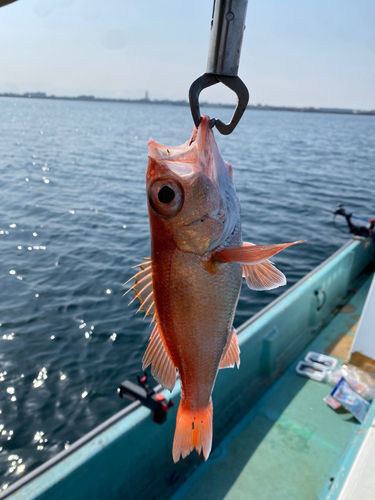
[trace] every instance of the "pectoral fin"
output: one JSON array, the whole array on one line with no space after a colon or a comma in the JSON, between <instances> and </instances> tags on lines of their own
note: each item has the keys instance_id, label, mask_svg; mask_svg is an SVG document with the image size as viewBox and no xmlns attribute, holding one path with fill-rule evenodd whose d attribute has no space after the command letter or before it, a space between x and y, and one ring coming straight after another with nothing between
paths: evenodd
<instances>
[{"instance_id":1,"label":"pectoral fin","mask_svg":"<svg viewBox=\"0 0 375 500\"><path fill-rule=\"evenodd\" d=\"M266 260L259 264L253 265L242 265L243 273L247 284L250 289L260 291L273 289L286 284L287 282L285 275L273 265L272 261ZM253 244L244 242L243 246L256 246Z\"/></svg>"},{"instance_id":2,"label":"pectoral fin","mask_svg":"<svg viewBox=\"0 0 375 500\"><path fill-rule=\"evenodd\" d=\"M225 350L219 367L220 369L227 368L233 368L236 364L238 369L240 365L240 348L239 350L237 335L235 329L233 328L231 335Z\"/></svg>"},{"instance_id":3,"label":"pectoral fin","mask_svg":"<svg viewBox=\"0 0 375 500\"><path fill-rule=\"evenodd\" d=\"M249 288L257 291L270 290L286 284L286 276L274 266L268 259L282 250L294 244L302 243L303 241L292 242L292 243L258 246L251 243L244 242L242 247L224 249L213 256L214 262L237 262L242 264L243 274Z\"/></svg>"},{"instance_id":4,"label":"pectoral fin","mask_svg":"<svg viewBox=\"0 0 375 500\"><path fill-rule=\"evenodd\" d=\"M304 241L297 241L291 243L268 245L260 246L247 243L244 243L242 247L230 248L226 248L216 253L212 258L217 262L225 263L230 262L235 262L247 265L254 265L259 264L288 247L295 244L301 243Z\"/></svg>"},{"instance_id":5,"label":"pectoral fin","mask_svg":"<svg viewBox=\"0 0 375 500\"><path fill-rule=\"evenodd\" d=\"M267 260L257 265L243 265L242 267L244 276L247 284L250 289L258 291L270 290L282 286L286 285L287 281L285 275L273 265L271 261Z\"/></svg>"}]
</instances>

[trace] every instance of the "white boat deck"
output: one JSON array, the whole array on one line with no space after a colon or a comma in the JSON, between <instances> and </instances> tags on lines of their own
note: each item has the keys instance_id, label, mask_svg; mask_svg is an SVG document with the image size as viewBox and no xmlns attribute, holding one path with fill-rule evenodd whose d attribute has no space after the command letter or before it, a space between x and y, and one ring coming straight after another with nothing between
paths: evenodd
<instances>
[{"instance_id":1,"label":"white boat deck","mask_svg":"<svg viewBox=\"0 0 375 500\"><path fill-rule=\"evenodd\" d=\"M356 499L361 500L374 500L375 493L375 420L374 420L362 445L345 483L338 500L352 500Z\"/></svg>"},{"instance_id":2,"label":"white boat deck","mask_svg":"<svg viewBox=\"0 0 375 500\"><path fill-rule=\"evenodd\" d=\"M373 500L375 495L375 418L362 445L348 476L338 500L351 500L355 499L364 500ZM375 359L375 278L374 276L367 298L361 318L358 329L352 348L352 352L359 352L368 358Z\"/></svg>"}]
</instances>

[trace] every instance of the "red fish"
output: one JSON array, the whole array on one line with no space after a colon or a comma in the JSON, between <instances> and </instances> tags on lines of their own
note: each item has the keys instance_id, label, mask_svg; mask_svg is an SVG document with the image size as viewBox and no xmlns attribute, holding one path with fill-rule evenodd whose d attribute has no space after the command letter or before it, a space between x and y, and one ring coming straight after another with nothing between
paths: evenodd
<instances>
[{"instance_id":1,"label":"red fish","mask_svg":"<svg viewBox=\"0 0 375 500\"><path fill-rule=\"evenodd\" d=\"M150 140L146 184L151 236L151 258L138 266L142 269L134 276L135 284L131 287L141 302L140 310L153 317L154 326L143 361L143 369L151 364L152 375L171 392L175 384L177 369L181 380L181 402L178 410L173 447L173 461L185 458L194 448L208 459L212 444L212 419L213 409L211 396L218 370L240 364L240 354L233 322L243 275L252 290L268 290L286 284L285 276L267 259L285 248L299 242L261 246L242 242L240 218L240 205L232 181L232 167L221 158L213 133L209 126L209 117L203 115L198 131L195 127L191 139L181 146L167 147Z\"/></svg>"}]
</instances>

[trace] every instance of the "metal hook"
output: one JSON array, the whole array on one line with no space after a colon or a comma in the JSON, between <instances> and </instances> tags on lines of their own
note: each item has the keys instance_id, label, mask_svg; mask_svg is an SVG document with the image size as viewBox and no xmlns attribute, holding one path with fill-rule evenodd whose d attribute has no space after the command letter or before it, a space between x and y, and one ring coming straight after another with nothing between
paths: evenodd
<instances>
[{"instance_id":1,"label":"metal hook","mask_svg":"<svg viewBox=\"0 0 375 500\"><path fill-rule=\"evenodd\" d=\"M220 82L222 83L234 92L237 96L237 105L230 122L227 124L218 119L212 119L210 123L211 124L211 128L216 125L216 127L221 134L228 135L233 132L233 131L239 122L247 106L249 99L249 93L247 88L240 78L236 76L213 75L215 74L203 73L198 79L194 81L189 90L189 99L192 116L196 127L198 128L200 121L201 114L200 113L199 96L203 89L207 88Z\"/></svg>"},{"instance_id":2,"label":"metal hook","mask_svg":"<svg viewBox=\"0 0 375 500\"><path fill-rule=\"evenodd\" d=\"M212 128L215 124L220 133L227 135L233 131L246 109L249 99L249 94L245 85L237 75L238 71L243 35L245 27L246 12L248 0L214 0L210 37L209 49L206 72L193 82L189 91L189 101L194 123L198 128L200 120L199 95L202 90L220 82L236 93L238 99L237 106L230 121L227 125L220 120L211 119L210 124Z\"/></svg>"}]
</instances>

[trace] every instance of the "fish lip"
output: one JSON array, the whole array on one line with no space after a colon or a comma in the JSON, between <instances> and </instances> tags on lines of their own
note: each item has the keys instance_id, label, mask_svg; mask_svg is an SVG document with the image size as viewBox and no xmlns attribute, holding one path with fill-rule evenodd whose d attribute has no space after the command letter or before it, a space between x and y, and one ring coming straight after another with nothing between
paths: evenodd
<instances>
[{"instance_id":1,"label":"fish lip","mask_svg":"<svg viewBox=\"0 0 375 500\"><path fill-rule=\"evenodd\" d=\"M217 147L213 133L209 126L210 117L203 115L198 129L194 127L190 140L180 146L168 147L150 139L148 143L149 149L148 153L149 161L153 161L162 166L163 165L174 172L177 176L187 178L198 173L203 173L213 181L212 162L213 156L211 151Z\"/></svg>"},{"instance_id":2,"label":"fish lip","mask_svg":"<svg viewBox=\"0 0 375 500\"><path fill-rule=\"evenodd\" d=\"M210 117L206 115L202 115L201 118L200 123L198 128L194 127L189 143L189 147L196 142L200 151L204 146L207 139L211 134L213 138L213 133L211 129L209 124L210 120Z\"/></svg>"}]
</instances>

